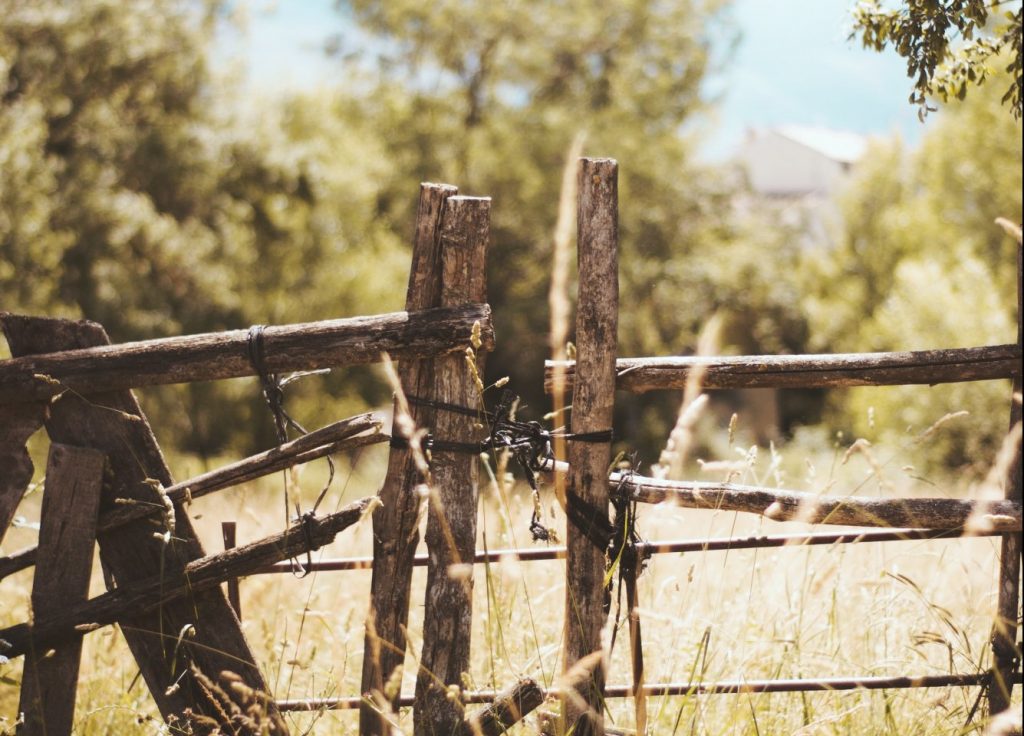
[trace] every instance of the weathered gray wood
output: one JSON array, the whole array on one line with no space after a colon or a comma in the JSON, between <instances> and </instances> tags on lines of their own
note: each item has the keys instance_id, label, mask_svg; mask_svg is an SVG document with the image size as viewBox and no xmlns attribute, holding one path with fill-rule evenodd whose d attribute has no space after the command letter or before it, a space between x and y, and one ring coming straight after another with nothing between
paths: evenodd
<instances>
[{"instance_id":1,"label":"weathered gray wood","mask_svg":"<svg viewBox=\"0 0 1024 736\"><path fill-rule=\"evenodd\" d=\"M986 530L1017 531L1021 530L1021 505L1019 501L978 501L944 498L909 498L897 499L849 496L845 497L822 496L811 493L723 483L672 481L633 475L624 477L618 473L611 473L608 487L613 489L621 487L635 500L646 503L672 503L683 507L755 513L776 520L848 526L953 529L975 526Z\"/></svg>"},{"instance_id":2,"label":"weathered gray wood","mask_svg":"<svg viewBox=\"0 0 1024 736\"><path fill-rule=\"evenodd\" d=\"M173 503L180 504L220 490L239 485L287 468L314 460L329 454L370 444L387 441L388 437L379 431L381 421L372 414L362 414L321 428L287 443L168 487L163 491ZM153 531L162 531L162 508L149 504L132 503L125 505L117 505L101 514L98 524L98 532L109 532L123 525L145 519L149 520ZM35 564L36 548L30 547L0 558L0 579Z\"/></svg>"},{"instance_id":3,"label":"weathered gray wood","mask_svg":"<svg viewBox=\"0 0 1024 736\"><path fill-rule=\"evenodd\" d=\"M34 468L26 447L27 439L43 425L46 416L47 406L45 402L10 405L0 405L0 479L0 540L1 542L15 514L17 508L31 480Z\"/></svg>"},{"instance_id":4,"label":"weathered gray wood","mask_svg":"<svg viewBox=\"0 0 1024 736\"><path fill-rule=\"evenodd\" d=\"M33 616L42 617L53 611L84 601L88 595L96 533L96 526L105 462L103 454L93 449L51 444L42 503L39 554L31 595ZM72 638L53 651L40 642L26 653L18 711L25 717L17 732L20 736L58 736L71 735L82 644L80 636Z\"/></svg>"},{"instance_id":5,"label":"weathered gray wood","mask_svg":"<svg viewBox=\"0 0 1024 736\"><path fill-rule=\"evenodd\" d=\"M509 729L542 704L545 698L544 692L534 680L525 678L503 691L496 694L493 701L486 707L471 715L462 726L459 736L502 736Z\"/></svg>"},{"instance_id":6,"label":"weathered gray wood","mask_svg":"<svg viewBox=\"0 0 1024 736\"><path fill-rule=\"evenodd\" d=\"M773 356L685 357L651 357L618 359L616 389L636 393L659 390L684 388L689 373L698 365L703 368L702 389L764 388L815 388L949 383L1009 378L1021 372L1021 350L1016 344L954 349L876 353ZM548 360L545 365L545 391L551 392L555 363ZM572 386L575 374L575 362L559 362L565 371L567 386Z\"/></svg>"},{"instance_id":7,"label":"weathered gray wood","mask_svg":"<svg viewBox=\"0 0 1024 736\"><path fill-rule=\"evenodd\" d=\"M579 288L576 326L577 368L580 378L573 387L571 426L573 434L611 429L614 405L618 307L618 165L613 159L581 159L578 177L578 254ZM586 531L569 522L567 530L567 545L564 666L566 671L584 657L602 649L601 632L605 622L605 552L587 536ZM589 513L607 521L609 497L607 474L611 458L610 443L570 442L568 449L570 467L566 492L568 505L578 503ZM588 706L582 709L575 698L564 698L563 707L568 726L576 736L602 736L604 732L603 711L604 663L596 665L592 676L580 684L579 693Z\"/></svg>"},{"instance_id":8,"label":"weathered gray wood","mask_svg":"<svg viewBox=\"0 0 1024 736\"><path fill-rule=\"evenodd\" d=\"M232 578L247 575L266 565L299 555L333 542L337 534L359 521L371 506L374 500L368 498L350 504L340 511L292 524L287 530L244 546L194 560L175 572L134 581L87 601L39 613L31 624L24 623L0 630L0 639L7 643L0 653L10 657L22 656L31 646L44 647L57 645L82 632L115 623L134 620L142 613L155 610L174 602L189 599L199 592L219 590L219 585ZM181 647L189 647L191 639L186 637L181 640ZM197 636L204 622L195 623ZM233 733L239 729L238 724L231 724Z\"/></svg>"},{"instance_id":9,"label":"weathered gray wood","mask_svg":"<svg viewBox=\"0 0 1024 736\"><path fill-rule=\"evenodd\" d=\"M429 556L423 627L423 647L417 680L414 713L414 733L418 736L446 736L457 731L464 718L462 704L450 698L446 685L463 685L463 674L469 670L472 618L473 563L477 528L477 458L473 454L433 451L431 463L431 488L425 538ZM442 306L449 306L486 301L486 259L490 228L490 199L456 196L448 199L441 229ZM469 407L480 405L482 398L465 354L452 354L435 360L435 381L429 398L442 402ZM441 411L434 420L434 435L440 440L470 443L482 437L471 416ZM480 376L483 371L482 355L475 356Z\"/></svg>"},{"instance_id":10,"label":"weathered gray wood","mask_svg":"<svg viewBox=\"0 0 1024 736\"><path fill-rule=\"evenodd\" d=\"M217 677L225 669L236 673L254 691L268 693L267 686L222 590L211 589L123 620L121 629L164 719L191 721L198 734L214 729L185 714L186 709L237 730L237 724L221 723L223 709L191 674L191 665L208 676ZM52 441L97 449L106 455L112 476L101 497L101 512L114 508L116 499L131 499L145 504L162 505L163 499L149 479L166 488L173 483L152 431L132 394L126 390L83 397L67 391L51 403L46 427ZM175 519L169 542L154 537L152 524L141 520L98 535L102 560L120 588L162 574L169 579L180 573L188 562L205 555L183 506L174 505ZM109 342L103 328L94 323L54 319L18 317L1 320L12 354L18 356L91 347ZM284 721L272 706L268 718L274 733L287 733ZM193 635L177 641L182 631L195 631Z\"/></svg>"},{"instance_id":11,"label":"weathered gray wood","mask_svg":"<svg viewBox=\"0 0 1024 736\"><path fill-rule=\"evenodd\" d=\"M989 691L989 707L992 714L997 714L1009 708L1012 700L1012 673L1021 661L1021 650L1017 640L1018 622L1020 618L1020 583L1022 546L1022 536L1019 530L1015 533L1004 535L1001 544L997 615L992 637L993 659L993 683ZM1015 455L1008 467L1004 480L1004 490L1005 498L1020 505L1022 501L1022 476L1021 445L1018 439ZM1022 250L1018 244L1017 259L1018 332L1018 349L1024 349L1024 302L1022 298L1022 274L1024 270L1021 259ZM1011 433L1022 422L1022 406L1011 397L1010 424ZM1012 394L1019 396L1022 390L1020 366L1018 361L1018 371L1013 381Z\"/></svg>"},{"instance_id":12,"label":"weathered gray wood","mask_svg":"<svg viewBox=\"0 0 1024 736\"><path fill-rule=\"evenodd\" d=\"M384 683L403 666L406 644L405 628L408 621L413 560L419 539L418 512L420 501L415 489L424 480L410 450L392 447L384 482L379 494L383 505L373 516L373 566L369 620L364 649L361 690L365 695L374 692L383 698ZM440 224L446 201L458 191L455 187L442 184L422 184L420 192L413 239L413 251L407 294L406 309L412 311L435 308L440 305L442 282ZM433 385L433 359L406 359L397 366L398 377L405 394L426 397ZM360 711L360 733L372 736L391 734L391 727L372 704L375 698L365 698ZM428 407L413 404L408 409L417 427L429 430L433 428L433 411Z\"/></svg>"},{"instance_id":13,"label":"weathered gray wood","mask_svg":"<svg viewBox=\"0 0 1024 736\"><path fill-rule=\"evenodd\" d=\"M111 391L152 385L200 381L256 375L249 358L247 329L97 347L87 350L17 358L0 362L0 403L32 401L50 397L67 388L86 395L102 391ZM265 362L268 372L285 372L378 362L383 351L398 359L418 358L452 351L467 343L473 323L479 321L483 329L483 339L489 346L493 340L489 307L481 303L450 309L404 312L265 328L263 335ZM16 328L20 322L31 318L0 312L0 326Z\"/></svg>"}]
</instances>

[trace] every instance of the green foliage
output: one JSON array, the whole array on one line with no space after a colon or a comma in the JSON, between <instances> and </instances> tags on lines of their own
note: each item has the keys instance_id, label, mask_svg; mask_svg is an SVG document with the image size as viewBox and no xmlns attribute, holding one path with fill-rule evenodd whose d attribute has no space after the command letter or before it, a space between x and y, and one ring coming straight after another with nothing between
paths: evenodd
<instances>
[{"instance_id":1,"label":"green foliage","mask_svg":"<svg viewBox=\"0 0 1024 736\"><path fill-rule=\"evenodd\" d=\"M399 308L402 297L388 297L407 265L397 238L376 220L378 192L373 182L389 168L374 131L345 111L347 103L330 94L277 104L273 113L245 105L210 77L205 58L218 18L218 5L171 0L124 4L106 0L26 3L0 0L0 281L5 309L95 319L118 341L241 327L254 322L303 321ZM252 443L253 427L269 428L252 382L156 390L146 404L164 438L187 449L214 454L233 442ZM321 400L305 402L316 420L324 419ZM364 377L354 381L373 396L372 385Z\"/></svg>"},{"instance_id":2,"label":"green foliage","mask_svg":"<svg viewBox=\"0 0 1024 736\"><path fill-rule=\"evenodd\" d=\"M1005 68L1010 76L1009 86L1002 98L1003 103L1009 101L1013 116L1019 119L1022 114L1022 76L1021 61L1022 9L1018 2L1016 11L1001 11L1002 7L1016 3L985 0L904 0L895 8L884 6L881 0L862 0L853 8L854 28L851 38L859 35L865 47L880 51L891 45L907 62L908 77L915 80L910 102L919 106L919 116L923 119L929 110L928 97L936 97L944 102L953 99L963 100L969 87L982 84L998 70L997 64L1009 62ZM958 48L950 47L958 36L963 42Z\"/></svg>"},{"instance_id":3,"label":"green foliage","mask_svg":"<svg viewBox=\"0 0 1024 736\"><path fill-rule=\"evenodd\" d=\"M874 147L867 155L841 202L845 222L833 247L814 256L808 270L805 305L813 330L812 349L840 351L912 350L1006 343L1015 340L1016 282L1016 243L993 223L996 216L1021 221L1022 151L1020 123L999 112L997 90L989 86L960 105L949 106L916 153L907 154L897 142ZM900 436L917 434L948 412L970 410L971 417L949 425L928 444L931 463L984 468L1006 429L1010 388L1002 381L926 388L854 389L835 400L836 419L860 436L874 437L875 427ZM875 408L870 422L868 408Z\"/></svg>"}]
</instances>

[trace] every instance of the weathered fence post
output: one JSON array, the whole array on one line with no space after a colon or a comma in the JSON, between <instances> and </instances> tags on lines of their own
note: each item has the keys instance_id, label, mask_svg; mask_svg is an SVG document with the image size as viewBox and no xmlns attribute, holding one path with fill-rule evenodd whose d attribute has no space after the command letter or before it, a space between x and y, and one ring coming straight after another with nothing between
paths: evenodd
<instances>
[{"instance_id":1,"label":"weathered fence post","mask_svg":"<svg viewBox=\"0 0 1024 736\"><path fill-rule=\"evenodd\" d=\"M85 600L88 595L104 466L104 454L92 449L55 444L50 447L42 505L39 550L31 595L33 616ZM58 736L71 734L82 645L81 635L67 641L51 652L46 647L26 653L18 711L24 715L24 722L17 729L18 736Z\"/></svg>"},{"instance_id":2,"label":"weathered fence post","mask_svg":"<svg viewBox=\"0 0 1024 736\"><path fill-rule=\"evenodd\" d=\"M477 527L477 453L436 449L432 451L430 492L426 536L429 560L425 605L421 667L417 677L414 728L416 736L443 736L457 732L465 718L461 701L448 693L447 685L462 686L462 675L469 670L472 621L473 570ZM449 197L441 228L443 275L442 306L486 302L486 261L490 224L490 198ZM472 353L446 355L435 360L435 379L431 399L465 408L482 405L482 357ZM448 411L438 411L434 425L435 438L442 442L470 442L481 437L472 416Z\"/></svg>"},{"instance_id":3,"label":"weathered fence post","mask_svg":"<svg viewBox=\"0 0 1024 736\"><path fill-rule=\"evenodd\" d=\"M241 621L240 594L239 581L237 577L227 581L227 594L229 602L237 618ZM237 539L237 525L235 521L224 521L221 525L224 550L228 551L236 547Z\"/></svg>"},{"instance_id":4,"label":"weathered fence post","mask_svg":"<svg viewBox=\"0 0 1024 736\"><path fill-rule=\"evenodd\" d=\"M611 429L614 407L618 304L618 211L617 162L611 159L582 158L578 174L578 235L579 289L576 325L577 362L572 405L571 433L599 432ZM599 539L608 525L610 442L569 442L570 471L566 490L570 521L567 532L565 668L602 649L600 634L606 618L604 577L606 550ZM567 725L575 736L600 736L604 733L602 696L606 671L603 663L594 668L592 677L579 687L579 698L569 696L562 703Z\"/></svg>"},{"instance_id":5,"label":"weathered fence post","mask_svg":"<svg viewBox=\"0 0 1024 736\"><path fill-rule=\"evenodd\" d=\"M1002 537L997 610L992 639L993 659L993 679L989 691L990 714L995 715L1010 707L1014 683L1011 676L1020 663L1021 654L1017 638L1020 597L1020 576L1021 570L1022 536L1020 532L1006 534ZM1018 439L1015 457L1008 467L1004 482L1005 499L1020 503L1022 499L1022 478L1021 445ZM1024 349L1024 333L1021 328L1024 323L1024 298L1022 294L1022 245L1018 244L1017 254L1018 346ZM1011 433L1022 420L1022 408L1016 397L1020 395L1022 390L1021 368L1018 363L1018 371L1012 382L1010 426Z\"/></svg>"},{"instance_id":6,"label":"weathered fence post","mask_svg":"<svg viewBox=\"0 0 1024 736\"><path fill-rule=\"evenodd\" d=\"M391 448L385 480L379 494L383 505L373 515L373 564L370 607L364 651L361 690L367 696L360 710L360 734L376 736L392 733L387 720L380 712L380 699L385 698L385 683L398 671L397 687L386 696L393 708L400 694L401 670L404 661L413 561L419 537L417 525L420 500L415 488L424 481L410 451L402 448ZM406 309L412 311L440 306L442 280L439 230L446 201L458 191L454 186L426 183L421 185L413 242L412 262L407 292ZM425 396L433 386L433 359L401 361L396 370L403 389L409 395ZM418 427L430 429L433 424L433 409L420 405L411 405L408 410Z\"/></svg>"},{"instance_id":7,"label":"weathered fence post","mask_svg":"<svg viewBox=\"0 0 1024 736\"><path fill-rule=\"evenodd\" d=\"M223 708L202 684L192 678L191 665L213 679L226 669L236 673L255 693L270 692L222 591L216 588L161 607L154 611L123 619L121 629L159 709L166 720L187 720L186 710L222 725ZM173 481L154 436L134 396L128 391L101 392L85 396L67 390L50 403L46 428L52 441L97 449L106 454L113 480L102 489L101 509L115 508L115 498L162 506L163 500L155 485L169 487ZM179 573L189 561L204 556L203 548L182 505L173 504L174 514L167 513L163 522L145 518L122 526L116 532L98 534L102 559L120 587L161 573L169 576ZM106 333L98 323L3 315L0 320L13 355L18 356L109 344ZM270 700L266 717L274 734L287 733L287 727ZM197 724L193 727L203 734L215 727ZM167 645L180 637L180 647Z\"/></svg>"}]
</instances>

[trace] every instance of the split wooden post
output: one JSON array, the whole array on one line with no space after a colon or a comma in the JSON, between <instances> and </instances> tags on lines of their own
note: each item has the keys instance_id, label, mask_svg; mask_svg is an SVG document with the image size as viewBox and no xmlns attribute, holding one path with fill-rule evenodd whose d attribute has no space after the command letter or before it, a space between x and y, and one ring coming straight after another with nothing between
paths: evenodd
<instances>
[{"instance_id":1,"label":"split wooden post","mask_svg":"<svg viewBox=\"0 0 1024 736\"><path fill-rule=\"evenodd\" d=\"M993 679L989 691L990 714L995 715L1010 708L1014 684L1012 676L1020 661L1021 653L1017 640L1018 622L1020 607L1020 585L1022 542L1022 535L1020 531L1002 536L997 610L991 645L993 650ZM1004 492L1006 500L1022 502L1022 477L1021 442L1018 436L1015 455L1007 470L1004 480ZM1022 294L1022 245L1017 246L1018 347L1024 350L1024 298ZM1018 371L1013 379L1010 418L1010 432L1015 432L1022 419L1022 406L1017 400L1022 390L1021 366L1018 361Z\"/></svg>"},{"instance_id":2,"label":"split wooden post","mask_svg":"<svg viewBox=\"0 0 1024 736\"><path fill-rule=\"evenodd\" d=\"M610 430L613 419L618 310L618 166L615 160L582 158L578 173L578 253L579 289L576 325L577 357L571 428L574 434ZM606 551L591 537L608 523L609 490L608 479L611 451L610 443L570 442L568 454L570 465L567 487L567 504L577 506L583 519L592 518L591 528L580 528L570 521L567 531L565 670L584 657L602 650L601 631L606 620L604 579ZM578 687L580 698L566 697L562 703L567 725L576 736L603 736L603 701L605 667L603 662L594 668L592 677Z\"/></svg>"},{"instance_id":3,"label":"split wooden post","mask_svg":"<svg viewBox=\"0 0 1024 736\"><path fill-rule=\"evenodd\" d=\"M42 505L39 553L31 595L33 616L86 600L89 588L105 459L103 453L92 449L55 444L50 447ZM68 641L52 652L46 646L26 653L18 711L24 715L24 721L17 729L18 736L58 736L71 734L82 645L81 635Z\"/></svg>"},{"instance_id":4,"label":"split wooden post","mask_svg":"<svg viewBox=\"0 0 1024 736\"><path fill-rule=\"evenodd\" d=\"M223 709L205 687L191 676L191 665L213 679L229 669L254 691L266 694L270 691L223 593L218 587L124 620L121 629L161 714L166 720L189 721L186 710L229 728L235 726L223 721ZM131 499L147 505L162 505L164 501L152 481L166 488L172 485L171 476L152 431L132 393L126 390L87 395L66 392L50 404L46 428L52 441L97 449L106 454L113 480L102 489L101 508L115 508L115 499ZM153 520L140 520L120 527L117 532L97 535L102 559L120 587L159 575L173 576L180 573L188 562L204 556L203 548L182 505L174 504L174 532L166 538L155 538ZM109 344L105 330L94 322L0 315L0 322L13 355L21 356ZM273 734L287 734L287 727L271 701L267 718ZM214 728L196 723L195 728L204 733ZM181 646L168 646L177 639Z\"/></svg>"},{"instance_id":5,"label":"split wooden post","mask_svg":"<svg viewBox=\"0 0 1024 736\"><path fill-rule=\"evenodd\" d=\"M361 691L366 697L360 709L360 733L370 736L384 736L392 732L392 726L376 705L385 699L385 684L397 671L399 675L404 662L413 562L418 541L418 513L421 500L416 489L424 480L411 451L404 448L391 448L384 482L379 494L382 504L373 517L373 566L369 612L363 660ZM406 303L408 311L432 308L440 305L442 282L440 227L446 201L458 191L451 185L423 183L420 190L413 242L413 249ZM403 360L396 369L403 390L407 395L426 396L433 385L434 361L430 358ZM432 429L433 409L415 404L409 406L410 416L418 428ZM388 699L394 708L400 694L397 687ZM398 437L402 432L396 425L392 433ZM395 416L399 408L396 400Z\"/></svg>"},{"instance_id":6,"label":"split wooden post","mask_svg":"<svg viewBox=\"0 0 1024 736\"><path fill-rule=\"evenodd\" d=\"M227 581L227 594L229 602L237 618L241 621L240 593L238 577L234 577ZM236 547L237 539L237 525L235 521L224 521L221 525L223 543L225 551L230 551Z\"/></svg>"},{"instance_id":7,"label":"split wooden post","mask_svg":"<svg viewBox=\"0 0 1024 736\"><path fill-rule=\"evenodd\" d=\"M438 736L456 733L465 718L461 701L451 698L446 686L461 686L469 668L472 621L473 566L477 531L477 454L436 449L432 453L426 539L429 557L423 629L423 648L417 680L413 730L417 736ZM486 302L486 258L490 228L490 199L458 196L449 198L441 229L443 275L442 306ZM432 399L463 407L481 406L483 362L478 343L471 352L449 355L436 359ZM447 411L438 411L433 425L438 441L469 442L481 439L481 431L474 428L474 417Z\"/></svg>"}]
</instances>

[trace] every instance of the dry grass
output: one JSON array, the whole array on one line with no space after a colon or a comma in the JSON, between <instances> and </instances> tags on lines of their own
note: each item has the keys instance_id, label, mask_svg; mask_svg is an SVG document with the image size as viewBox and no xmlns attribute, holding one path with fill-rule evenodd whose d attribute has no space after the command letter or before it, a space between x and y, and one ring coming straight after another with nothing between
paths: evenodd
<instances>
[{"instance_id":1,"label":"dry grass","mask_svg":"<svg viewBox=\"0 0 1024 736\"><path fill-rule=\"evenodd\" d=\"M648 682L855 675L935 674L976 671L989 665L988 635L995 606L998 543L993 538L657 556L641 579L640 594ZM278 699L358 694L369 572L318 573L301 580L288 575L254 577L242 582L243 627ZM952 688L930 690L651 698L649 706L650 734L960 734L977 691ZM504 687L523 674L551 685L560 667L564 568L561 562L522 563L510 559L476 569L474 659L466 684L470 689ZM86 635L75 728L77 734L148 734L163 730L121 636L109 629ZM236 519L241 544L279 529L281 477L198 500L190 510L208 550L220 549L220 520ZM729 466L735 482L773 484L787 473L840 496L876 472L867 461L839 464L848 443L816 457L809 472L806 458L766 447ZM639 529L651 540L791 530L800 526L731 514L650 506L641 510ZM527 488L494 481L482 488L480 545L491 549L526 546L533 502ZM323 510L374 492L382 477L386 448L365 449L354 469L344 462ZM356 713L342 712L289 715L295 733L340 734L357 732ZM32 574L27 570L2 582L2 625L24 620ZM370 525L364 522L319 554L327 557L370 554ZM0 713L13 720L21 665L16 661L0 667ZM403 691L412 692L421 638L422 607L413 605ZM611 658L610 682L628 682L628 636L620 635ZM633 708L628 699L608 701L610 720L628 728ZM316 463L305 469L299 482L307 495L319 490L324 470ZM11 530L3 548L8 552L34 541L31 528ZM38 493L20 509L26 519L38 518ZM423 601L424 568L415 574L413 601ZM174 463L178 478L201 470L181 461ZM543 503L565 524L550 494ZM411 714L402 712L402 728L411 732ZM893 492L905 491L894 474ZM92 593L103 589L97 574ZM515 733L536 733L529 724Z\"/></svg>"}]
</instances>

